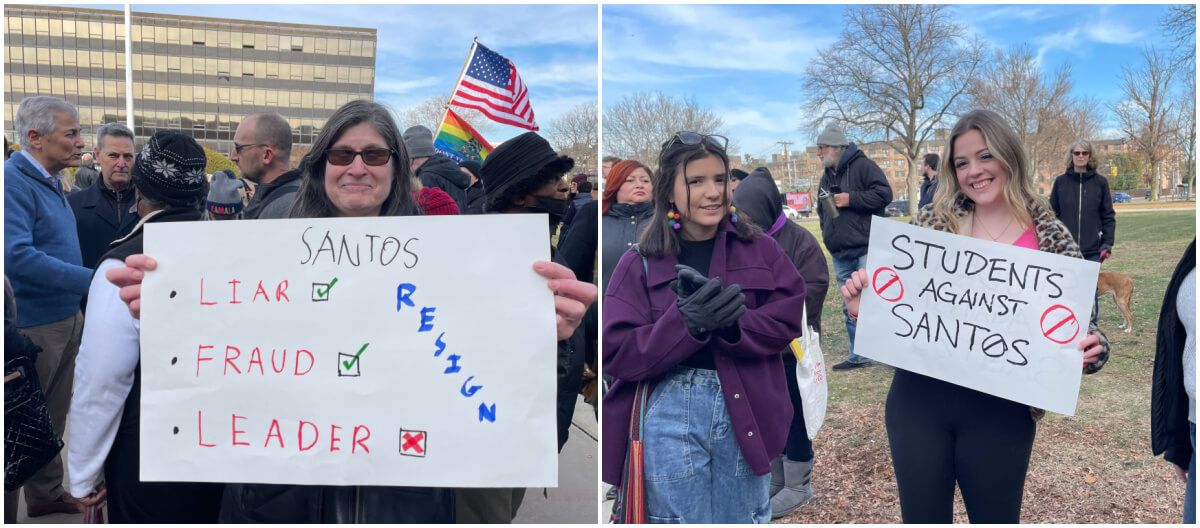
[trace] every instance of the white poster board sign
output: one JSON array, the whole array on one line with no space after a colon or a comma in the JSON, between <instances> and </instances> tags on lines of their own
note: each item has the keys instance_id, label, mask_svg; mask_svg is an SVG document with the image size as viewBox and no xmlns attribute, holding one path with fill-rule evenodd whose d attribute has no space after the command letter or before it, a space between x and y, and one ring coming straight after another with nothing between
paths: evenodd
<instances>
[{"instance_id":1,"label":"white poster board sign","mask_svg":"<svg viewBox=\"0 0 1200 528\"><path fill-rule=\"evenodd\" d=\"M158 261L158 269L146 274L142 290L140 476L145 481L468 487L553 487L557 485L556 386L556 339L553 293L531 266L535 260L549 260L549 244L544 215L497 215L147 223L144 250Z\"/></svg>"},{"instance_id":2,"label":"white poster board sign","mask_svg":"<svg viewBox=\"0 0 1200 528\"><path fill-rule=\"evenodd\" d=\"M899 368L1018 402L1068 415L1074 415L1082 372L1082 353L1076 346L1086 336L1095 292L1099 263L917 227L874 216L872 220L867 262L868 284L862 295L854 352Z\"/></svg>"}]
</instances>

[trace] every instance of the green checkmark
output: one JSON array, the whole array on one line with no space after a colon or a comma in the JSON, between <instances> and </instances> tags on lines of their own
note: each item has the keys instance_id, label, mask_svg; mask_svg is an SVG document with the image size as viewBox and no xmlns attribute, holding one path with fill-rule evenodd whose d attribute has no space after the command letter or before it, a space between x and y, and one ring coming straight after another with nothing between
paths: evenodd
<instances>
[{"instance_id":1,"label":"green checkmark","mask_svg":"<svg viewBox=\"0 0 1200 528\"><path fill-rule=\"evenodd\" d=\"M320 289L316 290L319 297L326 297L332 287L337 283L338 279L335 277L327 286L323 291Z\"/></svg>"},{"instance_id":2,"label":"green checkmark","mask_svg":"<svg viewBox=\"0 0 1200 528\"><path fill-rule=\"evenodd\" d=\"M357 361L359 357L367 347L370 344L366 342L354 357L350 360L342 362L348 372Z\"/></svg>"}]
</instances>

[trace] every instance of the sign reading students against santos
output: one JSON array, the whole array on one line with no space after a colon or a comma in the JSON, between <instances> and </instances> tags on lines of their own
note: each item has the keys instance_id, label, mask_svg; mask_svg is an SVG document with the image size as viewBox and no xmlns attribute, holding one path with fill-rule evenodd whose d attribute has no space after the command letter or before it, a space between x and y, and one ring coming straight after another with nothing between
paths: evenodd
<instances>
[{"instance_id":1,"label":"sign reading students against santos","mask_svg":"<svg viewBox=\"0 0 1200 528\"><path fill-rule=\"evenodd\" d=\"M1076 348L1087 332L1099 268L1098 263L926 229L876 217L872 221L867 263L868 283L862 294L855 353L901 368L1014 401L1068 415L1074 415L1082 372L1082 352Z\"/></svg>"},{"instance_id":2,"label":"sign reading students against santos","mask_svg":"<svg viewBox=\"0 0 1200 528\"><path fill-rule=\"evenodd\" d=\"M537 487L557 485L556 386L556 340L553 293L531 264L549 258L544 215L498 215L485 218L462 216L165 223L146 225L145 252L157 259L158 269L146 274L142 292L140 461L141 480L255 483L464 487Z\"/></svg>"}]
</instances>

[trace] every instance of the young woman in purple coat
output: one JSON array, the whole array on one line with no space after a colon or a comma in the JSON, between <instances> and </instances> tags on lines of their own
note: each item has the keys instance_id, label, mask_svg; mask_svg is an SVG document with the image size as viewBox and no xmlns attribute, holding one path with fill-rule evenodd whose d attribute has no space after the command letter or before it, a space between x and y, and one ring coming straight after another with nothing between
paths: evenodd
<instances>
[{"instance_id":1,"label":"young woman in purple coat","mask_svg":"<svg viewBox=\"0 0 1200 528\"><path fill-rule=\"evenodd\" d=\"M770 522L769 476L771 460L783 451L792 415L780 350L801 331L806 285L778 244L733 210L725 138L681 131L663 145L653 189L655 216L639 241L639 250L626 251L614 270L604 303L603 368L616 379L604 400L603 480L620 487L629 434L631 408L638 383L647 383L652 388L646 406L643 431L646 510L650 522L714 523Z\"/></svg>"}]
</instances>

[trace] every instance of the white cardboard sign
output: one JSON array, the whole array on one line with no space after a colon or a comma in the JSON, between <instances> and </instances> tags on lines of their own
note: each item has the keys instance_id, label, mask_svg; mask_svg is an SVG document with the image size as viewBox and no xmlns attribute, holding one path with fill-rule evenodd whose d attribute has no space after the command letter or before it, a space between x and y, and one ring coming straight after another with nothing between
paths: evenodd
<instances>
[{"instance_id":1,"label":"white cardboard sign","mask_svg":"<svg viewBox=\"0 0 1200 528\"><path fill-rule=\"evenodd\" d=\"M855 347L856 353L900 368L1018 402L1068 415L1074 415L1082 372L1082 352L1075 347L1087 334L1099 267L1099 263L917 227L874 216L872 223L867 262L868 284L862 295Z\"/></svg>"},{"instance_id":2,"label":"white cardboard sign","mask_svg":"<svg viewBox=\"0 0 1200 528\"><path fill-rule=\"evenodd\" d=\"M159 263L143 282L141 333L141 480L152 481L463 487L552 487L557 485L556 346L553 294L531 263L550 259L544 215L497 215L151 223L146 226L144 251Z\"/></svg>"}]
</instances>

